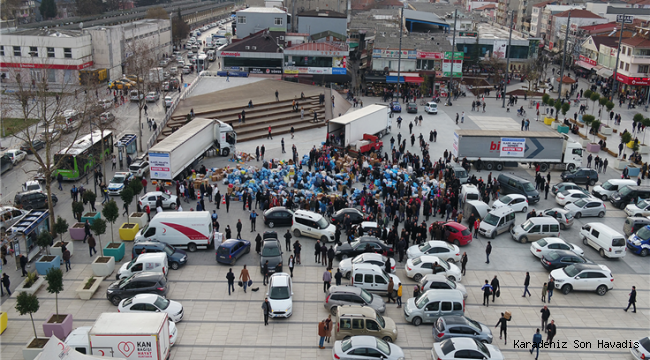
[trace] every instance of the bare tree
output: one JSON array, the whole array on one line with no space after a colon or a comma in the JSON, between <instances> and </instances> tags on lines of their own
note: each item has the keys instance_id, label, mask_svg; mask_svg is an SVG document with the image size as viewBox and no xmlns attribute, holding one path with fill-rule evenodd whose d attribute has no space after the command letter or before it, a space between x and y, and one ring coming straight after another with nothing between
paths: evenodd
<instances>
[{"instance_id":1,"label":"bare tree","mask_svg":"<svg viewBox=\"0 0 650 360\"><path fill-rule=\"evenodd\" d=\"M481 62L483 68L486 68L493 73L494 79L494 83L498 85L505 76L505 70L506 64L504 59L499 58L492 56L483 59Z\"/></svg>"},{"instance_id":2,"label":"bare tree","mask_svg":"<svg viewBox=\"0 0 650 360\"><path fill-rule=\"evenodd\" d=\"M160 89L160 84L162 80L162 71L154 70L157 65L158 54L153 50L149 44L142 41L132 41L127 47L132 55L127 60L126 65L126 69L129 74L137 77L136 84L130 91L138 90L138 118L139 140L139 151L143 152L142 140L143 135L142 131L143 127L141 119L146 102L145 98L147 91L156 91Z\"/></svg>"},{"instance_id":3,"label":"bare tree","mask_svg":"<svg viewBox=\"0 0 650 360\"><path fill-rule=\"evenodd\" d=\"M537 89L536 85L539 78L540 72L538 67L538 63L535 60L531 59L524 63L520 71L524 80L528 83L528 87L527 92L528 96L531 96L532 92Z\"/></svg>"}]
</instances>

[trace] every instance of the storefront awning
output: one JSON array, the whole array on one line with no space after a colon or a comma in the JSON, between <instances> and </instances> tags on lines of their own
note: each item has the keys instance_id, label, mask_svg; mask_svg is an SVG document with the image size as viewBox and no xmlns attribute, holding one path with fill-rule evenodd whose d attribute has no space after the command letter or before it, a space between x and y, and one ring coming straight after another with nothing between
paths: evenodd
<instances>
[{"instance_id":1,"label":"storefront awning","mask_svg":"<svg viewBox=\"0 0 650 360\"><path fill-rule=\"evenodd\" d=\"M592 65L584 61L576 61L576 65L588 70L594 69L595 65Z\"/></svg>"},{"instance_id":2,"label":"storefront awning","mask_svg":"<svg viewBox=\"0 0 650 360\"><path fill-rule=\"evenodd\" d=\"M598 75L603 77L608 78L612 76L613 75L613 71L607 68L602 68L597 71L597 73Z\"/></svg>"},{"instance_id":3,"label":"storefront awning","mask_svg":"<svg viewBox=\"0 0 650 360\"><path fill-rule=\"evenodd\" d=\"M405 77L405 81L408 83L423 83L424 81L424 79L420 77Z\"/></svg>"},{"instance_id":4,"label":"storefront awning","mask_svg":"<svg viewBox=\"0 0 650 360\"><path fill-rule=\"evenodd\" d=\"M387 76L386 79L386 83L397 83L398 81L398 77L396 76ZM405 77L401 76L399 78L399 83L404 83L404 78Z\"/></svg>"},{"instance_id":5,"label":"storefront awning","mask_svg":"<svg viewBox=\"0 0 650 360\"><path fill-rule=\"evenodd\" d=\"M365 77L365 81L368 83L386 83L386 76L367 75Z\"/></svg>"}]
</instances>

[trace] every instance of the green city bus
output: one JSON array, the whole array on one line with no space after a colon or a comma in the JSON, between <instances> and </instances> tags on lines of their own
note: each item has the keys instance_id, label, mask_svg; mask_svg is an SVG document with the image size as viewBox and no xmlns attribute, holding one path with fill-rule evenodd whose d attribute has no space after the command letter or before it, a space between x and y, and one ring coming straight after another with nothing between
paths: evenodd
<instances>
[{"instance_id":1,"label":"green city bus","mask_svg":"<svg viewBox=\"0 0 650 360\"><path fill-rule=\"evenodd\" d=\"M88 134L78 139L68 147L59 151L54 157L54 162L58 164L55 176L61 174L64 180L77 180L89 173L96 167L100 165L102 159L108 159L113 152L113 136L111 131L104 131L102 140L101 131L96 131L91 134ZM104 150L102 154L102 141Z\"/></svg>"}]
</instances>

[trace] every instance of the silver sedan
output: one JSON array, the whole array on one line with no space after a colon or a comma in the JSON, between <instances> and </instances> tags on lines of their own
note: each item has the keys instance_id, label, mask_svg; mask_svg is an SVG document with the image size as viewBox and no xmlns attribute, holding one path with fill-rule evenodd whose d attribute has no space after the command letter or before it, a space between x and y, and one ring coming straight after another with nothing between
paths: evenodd
<instances>
[{"instance_id":1,"label":"silver sedan","mask_svg":"<svg viewBox=\"0 0 650 360\"><path fill-rule=\"evenodd\" d=\"M602 200L594 197L589 198L580 199L572 203L566 205L564 209L570 212L574 217L578 219L584 216L593 216L604 217L606 213L606 208Z\"/></svg>"}]
</instances>

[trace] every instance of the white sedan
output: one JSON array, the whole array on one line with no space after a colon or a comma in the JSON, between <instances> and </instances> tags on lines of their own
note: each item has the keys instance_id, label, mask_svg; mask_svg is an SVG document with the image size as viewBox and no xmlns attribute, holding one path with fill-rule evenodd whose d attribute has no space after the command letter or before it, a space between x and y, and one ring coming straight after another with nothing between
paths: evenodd
<instances>
[{"instance_id":1,"label":"white sedan","mask_svg":"<svg viewBox=\"0 0 650 360\"><path fill-rule=\"evenodd\" d=\"M184 313L182 304L172 300L168 300L161 296L156 294L138 294L130 298L123 299L118 306L118 312L164 312L168 314L169 319L175 322L180 322L183 318Z\"/></svg>"},{"instance_id":2,"label":"white sedan","mask_svg":"<svg viewBox=\"0 0 650 360\"><path fill-rule=\"evenodd\" d=\"M634 204L630 204L626 206L624 210L627 215L631 217L642 216L650 216L650 200L641 200Z\"/></svg>"},{"instance_id":3,"label":"white sedan","mask_svg":"<svg viewBox=\"0 0 650 360\"><path fill-rule=\"evenodd\" d=\"M169 320L168 322L169 326L170 344L172 346L174 345L177 339L178 332L175 324L173 321Z\"/></svg>"},{"instance_id":4,"label":"white sedan","mask_svg":"<svg viewBox=\"0 0 650 360\"><path fill-rule=\"evenodd\" d=\"M420 245L413 245L407 249L407 258L411 259L425 255L433 255L444 259L452 263L459 262L461 257L460 251L458 246L439 240L432 240Z\"/></svg>"},{"instance_id":5,"label":"white sedan","mask_svg":"<svg viewBox=\"0 0 650 360\"><path fill-rule=\"evenodd\" d=\"M10 149L5 152L5 154L9 156L12 161L13 164L15 165L22 161L26 158L27 153L23 151L18 149Z\"/></svg>"},{"instance_id":6,"label":"white sedan","mask_svg":"<svg viewBox=\"0 0 650 360\"><path fill-rule=\"evenodd\" d=\"M495 346L483 343L472 338L457 337L441 341L442 342L434 342L431 352L433 359L443 360L458 359L477 359L500 360L504 359L504 357L500 350Z\"/></svg>"},{"instance_id":7,"label":"white sedan","mask_svg":"<svg viewBox=\"0 0 650 360\"><path fill-rule=\"evenodd\" d=\"M584 256L584 251L579 247L573 244L569 243L564 240L560 238L554 237L547 237L532 243L530 247L530 252L536 257L540 259L544 256L548 255L551 252L557 250L568 250L573 252L579 255Z\"/></svg>"},{"instance_id":8,"label":"white sedan","mask_svg":"<svg viewBox=\"0 0 650 360\"><path fill-rule=\"evenodd\" d=\"M591 195L583 193L584 191L572 189L566 190L559 192L556 196L556 203L562 206L564 206L569 203L572 203L582 198L587 198Z\"/></svg>"},{"instance_id":9,"label":"white sedan","mask_svg":"<svg viewBox=\"0 0 650 360\"><path fill-rule=\"evenodd\" d=\"M386 261L390 261L391 267L391 273L395 273L395 261L393 258L389 258L380 254L374 253L364 253L359 255L352 259L348 258L341 260L338 265L339 269L345 278L349 279L352 271L353 264L367 263L376 265L385 270Z\"/></svg>"},{"instance_id":10,"label":"white sedan","mask_svg":"<svg viewBox=\"0 0 650 360\"><path fill-rule=\"evenodd\" d=\"M164 98L165 106L167 107L171 107L173 104L173 100L171 96L167 96Z\"/></svg>"},{"instance_id":11,"label":"white sedan","mask_svg":"<svg viewBox=\"0 0 650 360\"><path fill-rule=\"evenodd\" d=\"M405 355L403 351L399 346L381 339L365 335L358 335L340 341L336 341L332 349L332 359L339 359L353 360L358 359L374 359L397 360L401 360L405 359Z\"/></svg>"},{"instance_id":12,"label":"white sedan","mask_svg":"<svg viewBox=\"0 0 650 360\"><path fill-rule=\"evenodd\" d=\"M150 92L145 96L146 102L155 102L159 100L160 96L157 92Z\"/></svg>"},{"instance_id":13,"label":"white sedan","mask_svg":"<svg viewBox=\"0 0 650 360\"><path fill-rule=\"evenodd\" d=\"M167 208L172 210L176 209L177 196L173 195L169 195L165 193L158 191L152 191L154 192L149 192L142 196L139 200L139 204L141 208L143 208L148 205L152 211L156 208L156 201L158 197L161 197L162 203L163 208Z\"/></svg>"},{"instance_id":14,"label":"white sedan","mask_svg":"<svg viewBox=\"0 0 650 360\"><path fill-rule=\"evenodd\" d=\"M493 204L492 209L496 209L503 206L508 206L516 212L520 211L525 213L528 208L528 201L526 197L522 195L518 194L511 194L502 196L497 200Z\"/></svg>"},{"instance_id":15,"label":"white sedan","mask_svg":"<svg viewBox=\"0 0 650 360\"><path fill-rule=\"evenodd\" d=\"M459 282L462 278L461 270L456 265L447 263L446 261L435 256L425 255L412 259L408 259L405 267L407 276L417 282L419 282L423 276L430 274L444 274L448 279Z\"/></svg>"},{"instance_id":16,"label":"white sedan","mask_svg":"<svg viewBox=\"0 0 650 360\"><path fill-rule=\"evenodd\" d=\"M289 318L292 314L292 299L293 295L292 282L290 275L286 273L275 273L269 279L267 296L272 309L270 317L275 318Z\"/></svg>"}]
</instances>

